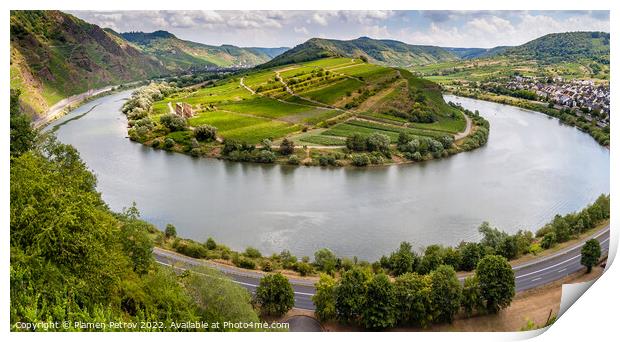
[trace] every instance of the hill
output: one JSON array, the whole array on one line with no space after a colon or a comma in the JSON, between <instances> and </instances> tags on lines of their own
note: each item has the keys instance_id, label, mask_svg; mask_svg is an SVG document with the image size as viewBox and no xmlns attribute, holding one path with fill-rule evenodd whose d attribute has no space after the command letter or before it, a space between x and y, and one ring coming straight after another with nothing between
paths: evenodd
<instances>
[{"instance_id":1,"label":"hill","mask_svg":"<svg viewBox=\"0 0 620 342\"><path fill-rule=\"evenodd\" d=\"M590 59L596 62L609 64L610 42L610 37L609 33L601 32L567 32L565 33L555 33L546 35L519 46L507 48L499 55L511 57L535 60L539 62L552 63L576 61L584 59Z\"/></svg>"},{"instance_id":2,"label":"hill","mask_svg":"<svg viewBox=\"0 0 620 342\"><path fill-rule=\"evenodd\" d=\"M209 156L239 161L295 163L310 165L356 165L396 163L409 159L417 161L443 157L475 147L462 110L445 102L438 84L417 77L407 70L367 63L358 58L333 57L269 68L252 69L200 88L176 88L166 83L152 84L135 94L122 109L129 119L129 137L133 140L153 147L188 153L195 156ZM477 129L476 147L483 143L480 137L489 131L485 129ZM298 146L278 149L277 145L290 146L290 142ZM353 156L348 151L357 152Z\"/></svg>"},{"instance_id":3,"label":"hill","mask_svg":"<svg viewBox=\"0 0 620 342\"><path fill-rule=\"evenodd\" d=\"M346 41L329 39L313 38L285 52L264 65L266 67L270 67L313 60L328 57L346 57L363 58L373 63L384 65L404 67L414 65L426 64L446 61L459 60L458 56L440 47L420 45L410 45L396 40L377 40L366 37L362 37Z\"/></svg>"},{"instance_id":4,"label":"hill","mask_svg":"<svg viewBox=\"0 0 620 342\"><path fill-rule=\"evenodd\" d=\"M242 48L231 45L212 46L180 39L167 31L156 31L151 33L133 32L121 33L120 36L129 42L137 49L161 61L167 69L177 71L198 68L213 67L252 66L266 62L287 49L285 48Z\"/></svg>"},{"instance_id":5,"label":"hill","mask_svg":"<svg viewBox=\"0 0 620 342\"><path fill-rule=\"evenodd\" d=\"M21 107L30 115L44 112L49 106L66 97L106 85L145 79L166 73L166 69L155 59L144 54L117 36L96 26L68 14L57 11L10 11L11 88L18 88L22 90Z\"/></svg>"}]
</instances>

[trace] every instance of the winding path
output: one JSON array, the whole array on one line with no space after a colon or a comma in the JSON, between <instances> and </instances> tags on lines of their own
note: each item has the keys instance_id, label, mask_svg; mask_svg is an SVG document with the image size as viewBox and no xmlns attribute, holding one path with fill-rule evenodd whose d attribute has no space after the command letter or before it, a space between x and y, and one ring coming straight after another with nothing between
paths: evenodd
<instances>
[{"instance_id":1,"label":"winding path","mask_svg":"<svg viewBox=\"0 0 620 342\"><path fill-rule=\"evenodd\" d=\"M462 139L469 135L471 133L472 125L472 121L470 117L468 115L464 114L463 114L465 118L466 122L466 127L464 131L456 134L454 136L454 141Z\"/></svg>"}]
</instances>

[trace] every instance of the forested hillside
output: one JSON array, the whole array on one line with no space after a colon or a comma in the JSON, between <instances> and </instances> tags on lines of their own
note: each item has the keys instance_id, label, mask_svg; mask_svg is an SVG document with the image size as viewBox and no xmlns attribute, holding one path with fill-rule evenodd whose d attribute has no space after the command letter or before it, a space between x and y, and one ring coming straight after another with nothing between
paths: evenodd
<instances>
[{"instance_id":1,"label":"forested hillside","mask_svg":"<svg viewBox=\"0 0 620 342\"><path fill-rule=\"evenodd\" d=\"M21 106L29 114L42 113L51 105L68 96L107 85L145 79L167 73L159 61L142 53L122 40L97 26L88 23L71 15L57 11L11 11L10 21L11 39L11 88L22 89Z\"/></svg>"},{"instance_id":2,"label":"forested hillside","mask_svg":"<svg viewBox=\"0 0 620 342\"><path fill-rule=\"evenodd\" d=\"M445 61L458 60L457 56L442 48L434 46L412 45L393 40L377 40L366 37L361 37L357 39L346 41L329 39L313 38L299 45L268 62L264 66L269 67L301 62L328 57L348 57L363 58L374 63L392 66L406 66L424 64Z\"/></svg>"},{"instance_id":3,"label":"forested hillside","mask_svg":"<svg viewBox=\"0 0 620 342\"><path fill-rule=\"evenodd\" d=\"M155 263L152 255L153 241L150 235L156 233L156 228L140 219L136 208L132 205L121 213L111 212L96 190L96 177L88 170L73 146L60 144L51 137L38 136L30 127L28 118L19 111L18 92L11 92L10 224L10 322L12 330L33 330L32 324L51 322L69 322L69 325L41 325L38 330L67 331L119 330L126 331L225 330L221 324L219 329L189 327L171 324L197 321L214 322L235 321L258 322L259 318L250 302L250 294L214 270L202 269L201 274L186 272L179 274ZM94 324L107 324L108 322L135 323L135 327L126 326L97 328ZM153 326L142 322L155 322ZM78 322L91 324L85 326Z\"/></svg>"}]
</instances>

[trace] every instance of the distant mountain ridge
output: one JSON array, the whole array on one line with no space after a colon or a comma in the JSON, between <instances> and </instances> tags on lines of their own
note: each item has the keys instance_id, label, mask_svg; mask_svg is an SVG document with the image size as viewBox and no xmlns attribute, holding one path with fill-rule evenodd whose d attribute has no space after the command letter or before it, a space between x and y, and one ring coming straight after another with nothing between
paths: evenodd
<instances>
[{"instance_id":1,"label":"distant mountain ridge","mask_svg":"<svg viewBox=\"0 0 620 342\"><path fill-rule=\"evenodd\" d=\"M120 33L121 37L129 42L138 50L161 61L168 70L180 71L194 68L243 66L247 67L265 63L288 49L286 48L261 48L257 47L245 48L229 45L213 46L180 39L173 34L166 31L159 30L151 33L139 32L130 32Z\"/></svg>"},{"instance_id":2,"label":"distant mountain ridge","mask_svg":"<svg viewBox=\"0 0 620 342\"><path fill-rule=\"evenodd\" d=\"M374 63L386 65L404 67L414 65L424 64L447 61L458 60L458 56L440 47L421 45L412 45L393 40L378 40L366 37L361 37L353 40L341 40L313 38L283 53L272 60L264 64L265 67L295 63L327 57L360 57L365 58Z\"/></svg>"}]
</instances>

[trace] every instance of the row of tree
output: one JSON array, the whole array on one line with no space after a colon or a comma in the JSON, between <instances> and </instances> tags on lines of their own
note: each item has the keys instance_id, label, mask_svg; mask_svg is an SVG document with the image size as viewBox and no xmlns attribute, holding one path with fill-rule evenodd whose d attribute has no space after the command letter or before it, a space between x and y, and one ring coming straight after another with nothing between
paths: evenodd
<instances>
[{"instance_id":1,"label":"row of tree","mask_svg":"<svg viewBox=\"0 0 620 342\"><path fill-rule=\"evenodd\" d=\"M510 304L515 293L515 280L513 271L507 260L501 256L489 255L480 260L477 265L475 275L466 279L462 285L454 269L448 265L441 265L428 274L423 275L413 272L402 273L393 281L384 273L373 274L369 268L355 267L343 273L339 280L323 273L316 285L316 293L313 298L317 317L322 321L335 319L343 323L356 324L368 329L377 330L390 328L398 325L426 327L432 323L451 322L460 310L469 315L476 313L496 313Z\"/></svg>"}]
</instances>

